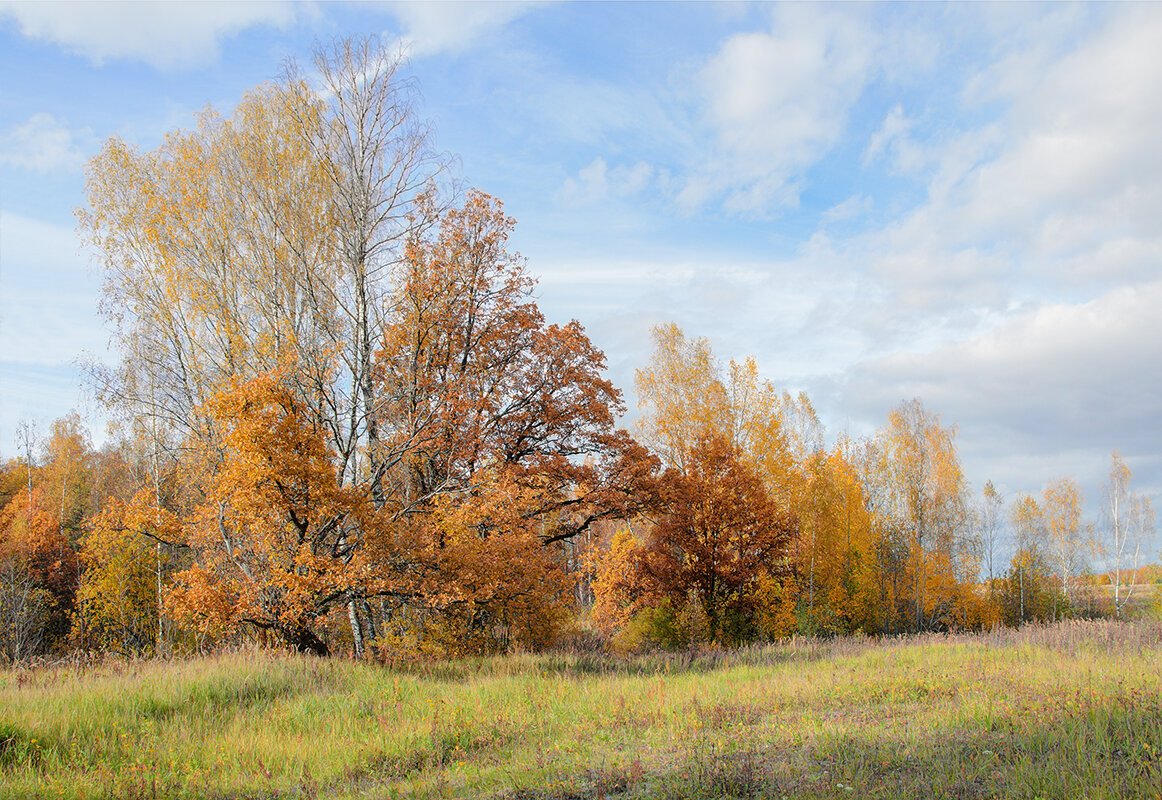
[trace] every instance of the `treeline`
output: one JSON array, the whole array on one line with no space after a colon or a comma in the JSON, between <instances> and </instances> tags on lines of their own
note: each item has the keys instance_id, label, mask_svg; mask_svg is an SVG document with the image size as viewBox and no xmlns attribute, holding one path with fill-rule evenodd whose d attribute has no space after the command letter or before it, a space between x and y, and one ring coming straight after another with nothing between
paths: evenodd
<instances>
[{"instance_id":1,"label":"treeline","mask_svg":"<svg viewBox=\"0 0 1162 800\"><path fill-rule=\"evenodd\" d=\"M1152 597L1158 570L1138 567L1155 535L1150 501L1130 490L1130 470L1113 454L1102 523L1084 522L1080 492L1068 478L1049 482L1041 496L1003 500L990 483L974 501L960 472L953 432L916 400L898 406L875 436L827 445L808 398L777 392L750 361L719 365L705 340L687 338L673 325L656 328L653 362L637 374L644 415L637 432L650 450L617 433L621 471L571 464L551 492L548 471L531 462L553 459L543 437L535 457L480 469L439 472L440 489L415 473L455 458L441 443L466 434L463 405L379 483L339 483L334 453L286 376L261 375L227 387L203 411L215 439L163 451L145 422L118 429L96 450L76 413L55 422L38 442L26 429L27 452L0 466L0 644L5 661L77 650L140 654L187 652L255 636L317 653L354 652L358 641L382 658L539 648L587 629L615 650L774 640L794 634L825 635L989 628L1075 616L1122 615L1132 597ZM1099 576L1090 569L1098 557L1114 567ZM472 451L500 446L481 442L472 426Z\"/></svg>"},{"instance_id":2,"label":"treeline","mask_svg":"<svg viewBox=\"0 0 1162 800\"><path fill-rule=\"evenodd\" d=\"M1085 554L1079 492L1054 482L1042 498L1009 502L1020 540L1007 571L996 561L1004 504L994 490L977 509L961 472L953 431L915 400L895 409L877 436L827 445L809 399L777 391L750 361L719 364L707 343L668 325L654 330L654 358L637 374L644 419L635 437L617 427L623 395L602 376L606 361L578 323L549 324L533 300L534 281L507 241L515 223L488 194L443 187L448 160L433 150L393 57L371 40L318 52L311 85L292 64L281 81L253 90L228 118L208 110L193 131L176 131L151 153L114 138L90 164L81 228L106 273L103 305L124 361L116 369L92 368L93 383L122 423L99 451L74 416L56 422L41 442L25 428L22 457L5 464L0 487L0 609L6 659L74 649L143 653L187 652L250 635L312 653L392 658L542 647L592 625L616 647L748 642L793 634L882 633L989 626L1100 610L1078 584ZM1150 504L1130 491L1127 469L1111 523L1122 563L1153 534ZM1132 569L1113 592L1121 612Z\"/></svg>"},{"instance_id":3,"label":"treeline","mask_svg":"<svg viewBox=\"0 0 1162 800\"><path fill-rule=\"evenodd\" d=\"M645 412L638 434L666 467L652 512L620 528L595 562L593 622L622 647L713 641L733 644L792 635L892 634L930 630L977 629L1078 616L1123 615L1131 598L1152 599L1154 588L1141 586L1143 560L1154 554L1155 520L1149 499L1131 489L1131 471L1115 450L1098 522L1085 521L1082 492L1070 477L1051 480L1040 497L1018 496L1006 502L990 481L977 498L962 475L954 431L917 399L899 404L875 434L862 440L841 436L830 446L807 396L793 396L760 379L754 361L718 363L705 339L687 339L675 325L655 328L652 364L637 374L637 390ZM1098 563L1110 566L1108 573L1094 574Z\"/></svg>"}]
</instances>

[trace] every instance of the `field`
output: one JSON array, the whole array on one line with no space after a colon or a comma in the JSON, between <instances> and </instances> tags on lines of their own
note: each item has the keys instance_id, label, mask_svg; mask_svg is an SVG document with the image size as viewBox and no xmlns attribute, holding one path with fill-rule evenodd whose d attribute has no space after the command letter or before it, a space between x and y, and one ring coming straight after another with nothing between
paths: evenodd
<instances>
[{"instance_id":1,"label":"field","mask_svg":"<svg viewBox=\"0 0 1162 800\"><path fill-rule=\"evenodd\" d=\"M1045 798L1162 797L1162 623L1071 623L977 636L926 636L895 640L805 640L757 649L621 658L576 655L526 655L395 668L246 651L177 662L111 662L0 671L0 796L87 798L379 798L412 797L585 798L785 797L790 798L996 797Z\"/></svg>"}]
</instances>

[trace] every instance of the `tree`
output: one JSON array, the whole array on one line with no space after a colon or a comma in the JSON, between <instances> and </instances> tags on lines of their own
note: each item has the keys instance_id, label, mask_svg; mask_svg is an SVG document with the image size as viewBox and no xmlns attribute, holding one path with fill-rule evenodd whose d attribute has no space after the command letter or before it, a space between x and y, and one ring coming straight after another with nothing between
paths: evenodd
<instances>
[{"instance_id":1,"label":"tree","mask_svg":"<svg viewBox=\"0 0 1162 800\"><path fill-rule=\"evenodd\" d=\"M40 585L23 560L11 552L11 548L0 542L0 655L9 663L17 663L40 652L45 630L45 623L52 610L52 598L49 592Z\"/></svg>"},{"instance_id":2,"label":"tree","mask_svg":"<svg viewBox=\"0 0 1162 800\"><path fill-rule=\"evenodd\" d=\"M731 361L722 367L704 338L690 339L674 324L656 326L651 333L655 346L650 365L636 372L635 382L643 415L638 427L641 440L659 455L665 467L684 469L690 452L703 437L720 437L736 447L760 470L778 499L789 505L798 498L801 488L800 462L822 450L822 436L815 412L806 396L777 391L771 382L760 378L755 360Z\"/></svg>"},{"instance_id":3,"label":"tree","mask_svg":"<svg viewBox=\"0 0 1162 800\"><path fill-rule=\"evenodd\" d=\"M753 637L753 596L757 581L764 576L778 576L786 570L785 554L795 527L789 518L775 503L758 473L743 460L741 450L723 439L703 437L695 443L685 471L670 469L664 478L662 492L663 512L644 551L641 570L676 605L683 604L689 594L695 596L707 618L709 640L738 643Z\"/></svg>"},{"instance_id":4,"label":"tree","mask_svg":"<svg viewBox=\"0 0 1162 800\"><path fill-rule=\"evenodd\" d=\"M668 468L684 469L691 450L700 437L715 432L733 442L735 433L731 409L733 405L721 376L721 369L710 348L709 342L704 338L688 339L676 324L654 326L651 332L654 348L650 366L636 371L635 382L640 405L646 409L639 424L639 435L642 441L660 456L663 465Z\"/></svg>"},{"instance_id":5,"label":"tree","mask_svg":"<svg viewBox=\"0 0 1162 800\"><path fill-rule=\"evenodd\" d=\"M639 403L645 410L639 425L640 437L657 453L665 466L680 472L688 469L694 449L705 439L720 439L738 450L739 455L762 481L782 519L795 525L824 518L812 488L812 469L823 456L821 427L808 397L778 391L770 381L761 378L754 359L719 364L705 339L689 339L675 324L656 326L652 332L654 350L650 365L636 372ZM795 530L787 547L796 569L778 578L779 590L766 592L782 606L786 597L798 594L797 582L804 574L808 579L807 603L814 604L815 555L821 545L818 526ZM826 480L813 485L822 492Z\"/></svg>"},{"instance_id":6,"label":"tree","mask_svg":"<svg viewBox=\"0 0 1162 800\"><path fill-rule=\"evenodd\" d=\"M396 307L378 355L377 390L384 470L377 492L403 509L421 508L435 496L457 492L485 467L499 469L537 498L529 512L542 524L547 545L573 537L601 518L626 512L636 504L632 490L655 464L625 432L615 428L615 419L624 409L619 391L601 375L606 362L575 320L564 326L548 324L530 296L534 284L521 257L508 253L505 246L515 223L496 199L472 190L462 206L442 213L435 234L410 241Z\"/></svg>"},{"instance_id":7,"label":"tree","mask_svg":"<svg viewBox=\"0 0 1162 800\"><path fill-rule=\"evenodd\" d=\"M809 457L804 498L797 511L801 531L795 558L800 580L808 632L851 633L860 625L872 630L876 629L866 606L872 603L874 547L878 527L869 506L851 442L842 438L832 450Z\"/></svg>"},{"instance_id":8,"label":"tree","mask_svg":"<svg viewBox=\"0 0 1162 800\"><path fill-rule=\"evenodd\" d=\"M432 154L426 127L414 118L411 84L399 76L400 58L372 39L316 51L315 64L322 85L312 88L292 64L281 82L251 91L228 119L207 110L193 131L172 133L158 150L145 154L114 138L87 167L88 210L80 214L82 232L99 253L106 276L103 307L125 360L115 372L94 370L103 397L130 418L155 419L160 451L179 457L178 447L214 438L202 408L229 381L282 370L328 435L341 485L375 486L367 477L381 471L373 379L375 354L391 302L392 281L410 231L426 222L414 205L447 161Z\"/></svg>"},{"instance_id":9,"label":"tree","mask_svg":"<svg viewBox=\"0 0 1162 800\"><path fill-rule=\"evenodd\" d=\"M945 622L954 611L955 586L972 578L975 571L972 555L965 484L955 444L956 429L942 427L939 416L927 411L917 398L899 406L890 413L888 424L879 434L881 508L895 520L906 544L911 575L912 628L920 631Z\"/></svg>"},{"instance_id":10,"label":"tree","mask_svg":"<svg viewBox=\"0 0 1162 800\"><path fill-rule=\"evenodd\" d=\"M457 503L472 503L501 485L549 549L636 502L632 483L653 469L650 457L613 423L622 409L620 395L600 374L605 361L578 323L548 326L530 296L533 284L521 259L505 250L513 222L492 197L471 191L458 209L440 199L435 182L447 160L432 154L426 129L411 111L412 85L399 76L399 58L370 40L342 43L315 55L321 87L313 88L292 64L281 81L250 92L228 118L206 111L194 131L173 133L157 151L143 154L114 139L89 166L90 210L82 214L82 228L101 254L106 273L105 304L126 360L103 384L105 396L141 420L175 464L197 453L206 476L192 481L211 496L224 490L215 475L231 472L244 447L214 451L245 418L223 407L221 397L270 375L287 395L276 402L313 443L318 436L349 509L330 551L333 564L310 567L341 588L278 615L250 613L247 619L300 640L309 649L321 649L307 634L324 611L345 603L356 655L393 611L381 603L392 597L423 605L424 588L398 589L388 577L350 570L364 559L387 575L428 573L423 549L400 543ZM188 508L154 504L180 522L200 561L185 586L211 604L211 583L236 605L250 596L215 581L228 571L218 538L195 535L201 528L189 522L197 498ZM225 506L239 515L222 523L243 532L259 526L256 510L234 495ZM266 558L276 571L289 569L281 538ZM260 495L265 484L235 478Z\"/></svg>"},{"instance_id":11,"label":"tree","mask_svg":"<svg viewBox=\"0 0 1162 800\"><path fill-rule=\"evenodd\" d=\"M35 485L30 495L21 492L0 512L0 605L12 637L6 645L8 657L14 660L45 649L56 649L62 647L69 632L75 601L79 570L76 552L59 524L58 507L40 485Z\"/></svg>"},{"instance_id":12,"label":"tree","mask_svg":"<svg viewBox=\"0 0 1162 800\"><path fill-rule=\"evenodd\" d=\"M1011 560L1009 569L1000 579L1000 602L1002 617L1006 624L1017 627L1027 622L1043 622L1052 618L1064 601L1060 586L1054 581L1052 571L1038 548L1019 548Z\"/></svg>"},{"instance_id":13,"label":"tree","mask_svg":"<svg viewBox=\"0 0 1162 800\"><path fill-rule=\"evenodd\" d=\"M1080 566L1085 535L1085 530L1082 519L1083 496L1075 481L1070 478L1063 477L1051 480L1042 491L1041 518L1047 549L1058 574L1063 595L1067 603L1072 603L1073 599L1071 577ZM1065 613L1066 609L1055 606L1053 612L1055 618Z\"/></svg>"},{"instance_id":14,"label":"tree","mask_svg":"<svg viewBox=\"0 0 1162 800\"><path fill-rule=\"evenodd\" d=\"M1011 574L1016 582L1017 613L1015 625L1027 621L1026 601L1030 582L1029 566L1040 558L1040 544L1044 539L1044 528L1041 509L1034 498L1028 495L1023 495L1011 507L1010 513L1014 534L1014 543L1017 553L1013 558Z\"/></svg>"},{"instance_id":15,"label":"tree","mask_svg":"<svg viewBox=\"0 0 1162 800\"><path fill-rule=\"evenodd\" d=\"M174 614L212 630L243 622L274 632L299 651L327 655L330 649L316 634L316 623L361 580L366 555L354 547L350 530L370 531L372 509L360 502L359 493L341 485L318 421L288 387L273 376L263 376L233 386L212 398L205 412L221 429L220 462L205 481L205 498L187 519L167 520L158 509L155 524L159 529L176 529L198 556L195 565L176 576L177 584L167 600Z\"/></svg>"},{"instance_id":16,"label":"tree","mask_svg":"<svg viewBox=\"0 0 1162 800\"><path fill-rule=\"evenodd\" d=\"M16 442L19 448L23 450L26 475L27 499L29 512L31 514L33 486L33 460L32 453L38 439L34 422L27 420L22 420L19 424L17 429Z\"/></svg>"},{"instance_id":17,"label":"tree","mask_svg":"<svg viewBox=\"0 0 1162 800\"><path fill-rule=\"evenodd\" d=\"M533 532L546 549L577 537L603 519L629 516L639 508L657 462L613 422L623 409L620 393L601 375L605 360L575 320L564 326L547 324L530 295L535 282L528 276L524 261L505 248L514 223L496 200L480 192L469 192L463 206L439 213L438 224L409 240L406 265L376 364L382 471L373 493L393 521L428 530L422 521L472 517L493 547L505 541L496 531L509 531L514 552L525 551L525 532ZM452 606L426 602L431 592L419 587L414 602L437 614ZM436 562L452 564L445 539L430 555ZM445 578L445 585L483 585L489 582L478 576L466 580ZM501 592L490 603L508 603L517 594Z\"/></svg>"},{"instance_id":18,"label":"tree","mask_svg":"<svg viewBox=\"0 0 1162 800\"><path fill-rule=\"evenodd\" d=\"M298 650L330 652L318 629L336 607L345 604L357 655L368 638L414 624L436 633L435 619L480 630L506 627L505 637L534 636L533 609L545 620L561 585L554 547L602 519L640 505L635 484L651 475L655 463L613 420L621 409L620 394L601 374L605 361L578 323L548 325L530 297L532 285L523 261L504 250L513 222L492 197L470 191L463 207L438 211L439 221L410 238L372 370L375 445L357 453L365 465L352 473L344 442L335 438L330 417L317 412L327 389L302 380L304 365L294 357L270 373L235 379L197 410L203 431L187 439L186 450L201 457L187 466L203 496L185 510L170 511L141 493L127 516L143 521L139 533L190 546L198 562L177 576L180 586L168 596L173 613L208 630L225 630L244 623L275 632ZM507 564L524 580L498 582L487 574ZM116 531L137 525L114 520Z\"/></svg>"},{"instance_id":19,"label":"tree","mask_svg":"<svg viewBox=\"0 0 1162 800\"><path fill-rule=\"evenodd\" d=\"M91 485L94 455L88 432L83 426L79 415L75 411L51 423L49 435L43 444L44 464L41 470L41 480L46 492L58 506L58 525L74 543L79 539L85 519L93 512Z\"/></svg>"},{"instance_id":20,"label":"tree","mask_svg":"<svg viewBox=\"0 0 1162 800\"><path fill-rule=\"evenodd\" d=\"M128 655L161 652L162 595L157 584L162 546L142 535L140 527L126 527L127 516L121 503L115 501L92 520L91 529L83 540L84 569L78 592L79 618L84 627L84 643Z\"/></svg>"},{"instance_id":21,"label":"tree","mask_svg":"<svg viewBox=\"0 0 1162 800\"><path fill-rule=\"evenodd\" d=\"M996 570L997 547L1003 522L1003 512L1004 498L991 481L986 482L983 490L979 521L979 536L982 546L983 559L987 578L988 591L990 602L995 602L995 580L999 577Z\"/></svg>"},{"instance_id":22,"label":"tree","mask_svg":"<svg viewBox=\"0 0 1162 800\"><path fill-rule=\"evenodd\" d=\"M1104 514L1107 539L1112 566L1111 573L1115 614L1121 619L1125 607L1135 592L1141 550L1154 532L1154 514L1149 499L1130 489L1131 470L1115 449L1111 455L1111 468L1108 481L1104 488Z\"/></svg>"}]
</instances>

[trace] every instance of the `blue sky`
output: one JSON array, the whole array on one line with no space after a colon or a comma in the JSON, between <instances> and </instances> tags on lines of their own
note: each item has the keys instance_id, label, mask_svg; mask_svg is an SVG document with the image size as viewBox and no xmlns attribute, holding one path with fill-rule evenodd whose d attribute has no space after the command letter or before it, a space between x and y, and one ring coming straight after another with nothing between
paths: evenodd
<instances>
[{"instance_id":1,"label":"blue sky","mask_svg":"<svg viewBox=\"0 0 1162 800\"><path fill-rule=\"evenodd\" d=\"M650 325L669 320L710 341L721 358L752 356L777 386L809 392L830 432L870 433L899 401L916 396L958 428L962 458L975 490L991 478L1010 496L1069 474L1085 487L1092 517L1113 447L1126 455L1139 490L1162 491L1162 191L1162 5L607 3L89 3L0 3L0 455L13 455L18 420L48 421L77 407L101 438L101 411L86 399L74 361L84 352L111 359L97 308L100 278L75 236L72 209L84 204L84 163L113 134L149 149L208 104L228 113L248 88L278 77L285 57L308 63L314 42L373 33L405 45L439 148L458 155L462 181L500 197L519 223L513 243L540 278L539 301L550 320L579 319L609 358L611 376L633 406L633 371L648 360Z\"/></svg>"}]
</instances>

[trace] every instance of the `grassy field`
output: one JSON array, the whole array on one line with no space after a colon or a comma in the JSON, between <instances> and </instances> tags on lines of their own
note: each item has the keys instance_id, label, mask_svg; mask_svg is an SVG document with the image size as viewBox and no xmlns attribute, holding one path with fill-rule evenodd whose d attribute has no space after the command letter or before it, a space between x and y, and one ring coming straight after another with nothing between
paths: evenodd
<instances>
[{"instance_id":1,"label":"grassy field","mask_svg":"<svg viewBox=\"0 0 1162 800\"><path fill-rule=\"evenodd\" d=\"M0 797L377 798L410 797L584 798L784 797L789 798L995 797L1048 798L1162 797L1162 623L1074 623L978 636L927 636L883 642L857 639L800 642L748 650L625 659L557 655L515 656L402 669L247 652L182 662L140 662L0 671Z\"/></svg>"}]
</instances>

